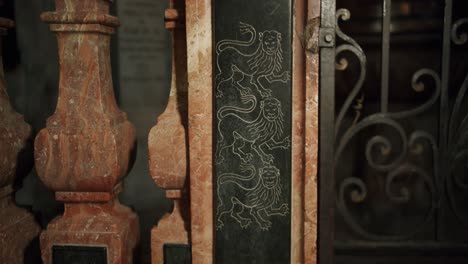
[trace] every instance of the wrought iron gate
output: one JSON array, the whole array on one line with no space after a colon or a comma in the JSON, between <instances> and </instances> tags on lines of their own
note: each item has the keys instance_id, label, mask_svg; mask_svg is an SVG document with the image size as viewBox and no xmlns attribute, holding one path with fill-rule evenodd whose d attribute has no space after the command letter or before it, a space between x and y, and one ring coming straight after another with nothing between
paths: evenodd
<instances>
[{"instance_id":1,"label":"wrought iron gate","mask_svg":"<svg viewBox=\"0 0 468 264\"><path fill-rule=\"evenodd\" d=\"M319 260L321 264L336 263L468 263L468 34L468 0L321 0L320 59L320 143Z\"/></svg>"}]
</instances>

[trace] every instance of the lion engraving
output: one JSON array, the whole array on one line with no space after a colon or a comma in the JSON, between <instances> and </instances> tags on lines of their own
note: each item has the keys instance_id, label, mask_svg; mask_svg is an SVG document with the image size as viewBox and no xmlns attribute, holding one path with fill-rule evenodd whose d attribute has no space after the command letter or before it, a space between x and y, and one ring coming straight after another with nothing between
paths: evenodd
<instances>
[{"instance_id":1,"label":"lion engraving","mask_svg":"<svg viewBox=\"0 0 468 264\"><path fill-rule=\"evenodd\" d=\"M284 119L281 107L281 103L278 99L270 97L260 100L260 110L256 118L252 120L240 116L245 115L249 116L255 109L257 105L257 100L255 96L251 95L242 95L242 101L246 103L250 103L250 107L242 108L231 106L223 106L218 112L218 143L216 155L216 160L218 164L224 161L223 150L228 148L245 163L250 162L254 156L249 150L253 150L260 158L264 164L271 164L274 160L273 155L265 153L266 147L269 151L278 148L288 149L290 146L290 137L282 138L284 131ZM234 123L237 129L232 129ZM223 131L230 131L224 135Z\"/></svg>"},{"instance_id":2,"label":"lion engraving","mask_svg":"<svg viewBox=\"0 0 468 264\"><path fill-rule=\"evenodd\" d=\"M223 93L220 88L221 83L230 81L232 86L244 92L249 91L251 87L244 87L241 83L245 77L250 78L250 84L258 90L262 97L271 96L271 90L266 88L262 85L261 80L263 78L269 83L280 81L284 83L290 80L290 74L286 71L281 72L282 70L283 53L281 45L281 33L273 30L269 30L259 33L257 42L257 32L253 26L240 22L240 34L250 34L250 39L246 41L230 40L222 40L216 45L217 63L217 72L216 79L217 83L216 92L216 97L222 97Z\"/></svg>"},{"instance_id":3,"label":"lion engraving","mask_svg":"<svg viewBox=\"0 0 468 264\"><path fill-rule=\"evenodd\" d=\"M250 175L241 175L233 173L226 173L221 175L218 179L217 189L218 203L216 215L216 225L217 229L223 228L224 224L222 217L226 214L228 214L239 223L242 228L247 228L251 223L254 219L262 230L268 230L272 224L269 220L264 218L262 214L268 216L279 215L283 216L290 212L288 205L284 203L277 207L274 206L280 201L281 193L280 172L278 168L269 165L259 169L258 177L255 177L257 173L254 166L249 165L241 167L242 172L250 171ZM248 219L241 214L248 208L250 217Z\"/></svg>"}]
</instances>

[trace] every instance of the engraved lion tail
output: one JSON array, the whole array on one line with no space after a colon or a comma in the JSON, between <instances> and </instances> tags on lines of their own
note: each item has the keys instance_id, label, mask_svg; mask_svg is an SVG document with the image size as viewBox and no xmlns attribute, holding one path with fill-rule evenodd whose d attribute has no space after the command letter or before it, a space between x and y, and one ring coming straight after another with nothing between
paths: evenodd
<instances>
[{"instance_id":1,"label":"engraved lion tail","mask_svg":"<svg viewBox=\"0 0 468 264\"><path fill-rule=\"evenodd\" d=\"M252 45L256 40L256 31L254 27L248 24L241 22L240 23L240 30L241 34L249 34L251 35L249 40L244 41L234 40L223 40L219 42L216 46L216 50L217 54L221 53L224 49L235 46L247 47Z\"/></svg>"},{"instance_id":2,"label":"engraved lion tail","mask_svg":"<svg viewBox=\"0 0 468 264\"><path fill-rule=\"evenodd\" d=\"M251 94L244 94L246 95L241 95L241 98L242 102L246 104L250 102L251 104L249 107L245 108L238 107L234 106L224 106L220 108L217 114L218 121L223 119L227 116L229 115L246 114L253 112L257 105L257 100L255 96Z\"/></svg>"},{"instance_id":3,"label":"engraved lion tail","mask_svg":"<svg viewBox=\"0 0 468 264\"><path fill-rule=\"evenodd\" d=\"M254 179L254 177L256 174L256 170L254 166L250 164L248 165L241 165L241 169L243 172L246 171L250 171L250 175L243 175L232 173L225 173L220 175L218 179L218 186L227 182L232 182L242 186L242 183L247 182L249 182Z\"/></svg>"}]
</instances>

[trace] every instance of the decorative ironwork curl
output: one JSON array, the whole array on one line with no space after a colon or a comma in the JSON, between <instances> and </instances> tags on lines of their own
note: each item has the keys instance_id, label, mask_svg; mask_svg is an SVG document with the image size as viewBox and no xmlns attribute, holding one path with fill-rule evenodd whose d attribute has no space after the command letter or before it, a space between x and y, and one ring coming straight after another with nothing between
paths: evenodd
<instances>
[{"instance_id":1,"label":"decorative ironwork curl","mask_svg":"<svg viewBox=\"0 0 468 264\"><path fill-rule=\"evenodd\" d=\"M370 166L371 167L377 170L384 171L388 170L388 168L393 167L400 162L401 162L403 156L399 156L400 158L395 160L394 162L386 165L378 164L374 159L372 154L372 150L375 146L379 146L381 155L385 156L389 156L392 151L392 145L388 138L384 137L380 135L376 135L369 140L366 145L366 158Z\"/></svg>"},{"instance_id":2,"label":"decorative ironwork curl","mask_svg":"<svg viewBox=\"0 0 468 264\"><path fill-rule=\"evenodd\" d=\"M432 201L431 205L422 221L409 233L402 235L384 235L372 233L368 231L357 222L354 219L346 204L346 194L348 189L353 188L350 193L350 200L355 203L360 203L364 202L368 195L366 184L359 178L350 177L343 180L339 187L337 206L339 211L342 215L344 220L353 231L363 237L370 240L385 240L389 241L406 239L412 237L428 224L432 219L436 206L435 192L434 183L426 172L421 167L406 163L399 166L387 175L385 183L385 191L388 199L396 203L407 203L410 199L411 193L409 188L405 187L400 188L398 193L392 192L392 186L397 178L403 175L415 175L420 177L424 182L427 185Z\"/></svg>"},{"instance_id":3,"label":"decorative ironwork curl","mask_svg":"<svg viewBox=\"0 0 468 264\"><path fill-rule=\"evenodd\" d=\"M463 180L460 175L453 172L454 171L454 167L456 166L458 162L464 162L468 161L468 150L466 149L458 152L455 156L451 164L451 169L452 173L454 176L455 182L457 186L458 187L464 191L468 191L468 183ZM463 174L464 176L466 172L464 170Z\"/></svg>"},{"instance_id":4,"label":"decorative ironwork curl","mask_svg":"<svg viewBox=\"0 0 468 264\"><path fill-rule=\"evenodd\" d=\"M336 12L336 35L341 39L344 41L349 43L359 49L361 53L364 53L360 45L352 38L343 32L340 26L339 22L340 20L345 21L346 21L350 20L351 16L351 14L349 10L342 8L343 9L338 9Z\"/></svg>"},{"instance_id":5,"label":"decorative ironwork curl","mask_svg":"<svg viewBox=\"0 0 468 264\"><path fill-rule=\"evenodd\" d=\"M356 99L356 102L353 108L355 111L355 116L351 126L350 129L355 126L358 122L360 118L362 113L360 112L362 111L365 98L365 96L363 93L361 97Z\"/></svg>"},{"instance_id":6,"label":"decorative ironwork curl","mask_svg":"<svg viewBox=\"0 0 468 264\"><path fill-rule=\"evenodd\" d=\"M339 25L340 20L344 21L348 21L351 17L349 10L345 9L339 9L336 13L336 35L346 43L341 45L336 48L336 58L338 58L343 52L347 51L356 56L359 61L360 71L359 77L357 81L353 87L349 95L346 99L341 108L336 119L335 124L335 137L340 129L342 121L345 115L351 106L353 101L359 93L362 88L366 75L366 68L367 60L363 50L359 44L353 39L344 33L341 29ZM336 64L338 70L345 70L348 66L348 62L345 58L341 58Z\"/></svg>"},{"instance_id":7,"label":"decorative ironwork curl","mask_svg":"<svg viewBox=\"0 0 468 264\"><path fill-rule=\"evenodd\" d=\"M459 220L466 225L468 225L468 217L464 216L461 212L466 211L466 207L461 209L454 196L455 191L454 187L458 188L464 192L468 192L468 183L463 177L467 171L465 169L461 174L456 172L456 164L468 164L468 131L467 133L468 125L468 115L461 111L462 107L468 88L468 75L467 75L457 95L450 118L449 127L449 137L448 164L450 164L450 172L446 182L447 194L452 211ZM461 119L461 114L465 114L460 123L456 122Z\"/></svg>"},{"instance_id":8,"label":"decorative ironwork curl","mask_svg":"<svg viewBox=\"0 0 468 264\"><path fill-rule=\"evenodd\" d=\"M423 76L427 76L432 78L435 83L435 90L434 92L427 102L413 109L404 111L396 112L389 113L388 116L395 119L399 119L417 115L422 113L427 110L434 105L437 101L440 95L441 91L441 80L438 74L434 71L430 69L425 68L419 70L413 74L412 78L411 85L414 91L419 92L424 91L426 86L422 80L421 80Z\"/></svg>"},{"instance_id":9,"label":"decorative ironwork curl","mask_svg":"<svg viewBox=\"0 0 468 264\"><path fill-rule=\"evenodd\" d=\"M464 24L468 24L468 18L464 18L457 20L453 25L451 32L451 37L453 42L457 45L462 45L468 42L468 34L465 32L459 32L459 28Z\"/></svg>"},{"instance_id":10,"label":"decorative ironwork curl","mask_svg":"<svg viewBox=\"0 0 468 264\"><path fill-rule=\"evenodd\" d=\"M409 175L414 174L419 175L427 185L433 199L432 208L433 209L435 208L434 203L435 205L436 198L434 184L429 175L421 168L412 164L406 163L401 165L396 169L391 171L387 176L385 186L385 192L388 198L392 201L398 203L404 203L409 201L411 193L409 188L405 187L400 188L400 193L396 194L392 192L391 187L397 178L403 174L408 173Z\"/></svg>"},{"instance_id":11,"label":"decorative ironwork curl","mask_svg":"<svg viewBox=\"0 0 468 264\"><path fill-rule=\"evenodd\" d=\"M464 119L462 121L458 127L458 128L456 131L456 135L458 139L453 145L454 148L465 145L468 141L468 115L465 115Z\"/></svg>"},{"instance_id":12,"label":"decorative ironwork curl","mask_svg":"<svg viewBox=\"0 0 468 264\"><path fill-rule=\"evenodd\" d=\"M449 137L449 143L453 146L459 146L461 142L455 143L454 140L462 138L461 135L464 131L463 130L468 124L468 115L465 114L464 118L457 127L456 123L460 118L460 112L462 104L468 89L468 75L467 75L457 95L450 119L449 126L450 130Z\"/></svg>"},{"instance_id":13,"label":"decorative ironwork curl","mask_svg":"<svg viewBox=\"0 0 468 264\"><path fill-rule=\"evenodd\" d=\"M418 130L413 132L410 136L408 144L409 144L410 148L415 149L423 149L417 147L419 146L418 142L423 141L427 141L431 147L432 154L433 174L437 177L434 177L435 186L439 186L437 194L441 193L438 175L439 175L439 150L437 142L433 135L432 135L425 131ZM420 154L422 153L417 153Z\"/></svg>"},{"instance_id":14,"label":"decorative ironwork curl","mask_svg":"<svg viewBox=\"0 0 468 264\"><path fill-rule=\"evenodd\" d=\"M383 136L376 136L369 140L366 145L366 157L370 166L376 170L385 171L389 170L395 167L403 161L407 152L407 144L408 140L404 129L395 121L385 117L385 114L378 113L367 117L360 122L359 122L342 136L338 145L335 156L335 165L346 146L353 137L365 128L375 125L386 125L396 130L401 140L401 148L402 150L398 156L392 161L387 164L379 164L375 162L370 154L373 147L380 146L382 154L389 154L393 148L391 142Z\"/></svg>"},{"instance_id":15,"label":"decorative ironwork curl","mask_svg":"<svg viewBox=\"0 0 468 264\"><path fill-rule=\"evenodd\" d=\"M386 179L385 186L385 193L388 198L393 202L398 203L406 203L410 201L410 196L411 194L409 189L405 186L404 186L399 189L399 193L394 193L391 189L392 184L400 174L401 173L406 171L407 170L411 170L407 168L402 166L397 169L394 170L389 173Z\"/></svg>"},{"instance_id":16,"label":"decorative ironwork curl","mask_svg":"<svg viewBox=\"0 0 468 264\"><path fill-rule=\"evenodd\" d=\"M458 162L468 161L468 149L465 149L458 152L450 161L450 174L447 178L445 187L447 191L447 195L452 211L455 215L463 224L468 225L468 218L460 212L466 211L466 207L460 208L459 204L456 199L454 195L455 191L454 187L458 187L460 189L464 192L468 191L468 183L464 182L461 175L455 173L455 168ZM463 175L465 175L466 171L463 171Z\"/></svg>"},{"instance_id":17,"label":"decorative ironwork curl","mask_svg":"<svg viewBox=\"0 0 468 264\"><path fill-rule=\"evenodd\" d=\"M349 65L349 63L347 59L343 57L339 61L335 63L335 66L336 70L343 71L347 69Z\"/></svg>"}]
</instances>

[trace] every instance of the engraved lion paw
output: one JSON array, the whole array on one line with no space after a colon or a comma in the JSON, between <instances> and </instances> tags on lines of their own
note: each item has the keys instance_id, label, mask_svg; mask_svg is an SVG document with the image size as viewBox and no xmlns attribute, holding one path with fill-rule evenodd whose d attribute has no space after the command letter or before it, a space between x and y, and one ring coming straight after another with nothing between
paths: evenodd
<instances>
[{"instance_id":1,"label":"engraved lion paw","mask_svg":"<svg viewBox=\"0 0 468 264\"><path fill-rule=\"evenodd\" d=\"M239 90L241 97L243 97L247 96L251 94L251 92L250 88L239 88Z\"/></svg>"},{"instance_id":2,"label":"engraved lion paw","mask_svg":"<svg viewBox=\"0 0 468 264\"><path fill-rule=\"evenodd\" d=\"M269 89L262 89L264 90L259 90L260 94L262 97L263 98L267 98L272 96L272 91Z\"/></svg>"},{"instance_id":3,"label":"engraved lion paw","mask_svg":"<svg viewBox=\"0 0 468 264\"><path fill-rule=\"evenodd\" d=\"M265 231L269 230L271 228L272 224L270 221L266 221L259 223L261 229Z\"/></svg>"},{"instance_id":4,"label":"engraved lion paw","mask_svg":"<svg viewBox=\"0 0 468 264\"><path fill-rule=\"evenodd\" d=\"M250 225L252 221L249 219L243 219L239 222L242 228L245 229Z\"/></svg>"},{"instance_id":5,"label":"engraved lion paw","mask_svg":"<svg viewBox=\"0 0 468 264\"><path fill-rule=\"evenodd\" d=\"M216 160L216 164L220 164L224 162L224 156L220 155L221 156L217 156Z\"/></svg>"},{"instance_id":6,"label":"engraved lion paw","mask_svg":"<svg viewBox=\"0 0 468 264\"><path fill-rule=\"evenodd\" d=\"M280 76L279 80L284 83L288 82L291 78L290 73L288 71L284 71L286 72L283 72Z\"/></svg>"},{"instance_id":7,"label":"engraved lion paw","mask_svg":"<svg viewBox=\"0 0 468 264\"><path fill-rule=\"evenodd\" d=\"M216 89L216 98L222 98L224 94L223 93L223 92L218 89Z\"/></svg>"},{"instance_id":8,"label":"engraved lion paw","mask_svg":"<svg viewBox=\"0 0 468 264\"><path fill-rule=\"evenodd\" d=\"M269 164L273 163L274 159L273 155L269 154L265 154L267 155L261 156L261 158L263 163Z\"/></svg>"},{"instance_id":9,"label":"engraved lion paw","mask_svg":"<svg viewBox=\"0 0 468 264\"><path fill-rule=\"evenodd\" d=\"M289 137L289 136L287 137L281 141L281 147L285 149L288 149L291 145L291 141Z\"/></svg>"},{"instance_id":10,"label":"engraved lion paw","mask_svg":"<svg viewBox=\"0 0 468 264\"><path fill-rule=\"evenodd\" d=\"M248 163L253 159L253 155L250 153L249 153L245 154L245 155L241 157L241 159L244 163Z\"/></svg>"},{"instance_id":11,"label":"engraved lion paw","mask_svg":"<svg viewBox=\"0 0 468 264\"><path fill-rule=\"evenodd\" d=\"M282 204L279 209L279 214L283 216L287 215L288 213L289 215L289 208L288 204Z\"/></svg>"}]
</instances>

